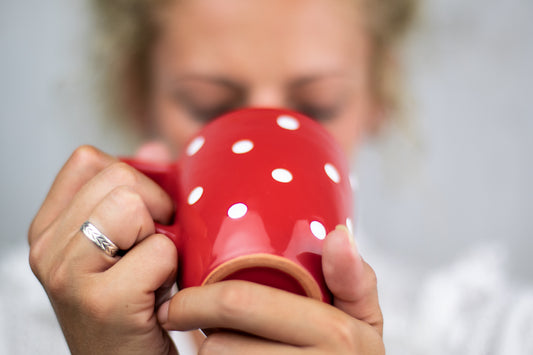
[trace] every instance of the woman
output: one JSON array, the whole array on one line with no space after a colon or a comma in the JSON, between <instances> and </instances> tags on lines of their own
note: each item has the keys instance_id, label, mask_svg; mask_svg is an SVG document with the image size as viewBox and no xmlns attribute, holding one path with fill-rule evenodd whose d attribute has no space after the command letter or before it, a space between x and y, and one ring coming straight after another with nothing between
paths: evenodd
<instances>
[{"instance_id":1,"label":"woman","mask_svg":"<svg viewBox=\"0 0 533 355\"><path fill-rule=\"evenodd\" d=\"M176 349L166 331L205 328L233 329L237 332L216 332L201 343L201 351L207 353L334 353L383 354L382 328L383 320L378 302L375 276L371 268L359 257L348 233L338 230L330 233L325 240L323 263L324 275L335 300L331 306L281 291L246 282L228 282L183 290L168 299L176 274L176 250L167 238L154 233L154 221L169 223L173 210L172 201L157 185L141 174L95 148L81 147L75 151L60 172L29 230L30 265L48 294L72 353L175 353ZM134 41L119 36L124 56L115 69L119 82L115 89L129 115L145 123L144 129L156 132L163 142L144 145L137 155L150 159L171 159L180 151L186 141L207 122L222 113L240 107L285 107L301 111L323 124L349 154L354 153L364 136L377 128L392 103L384 77L395 40L407 24L410 11L410 1L319 0L293 1L188 0L184 1L101 1L111 25L120 24ZM80 233L80 226L89 219L121 249L129 251L120 258L107 256ZM127 15L128 19L116 21L115 15Z\"/></svg>"}]
</instances>

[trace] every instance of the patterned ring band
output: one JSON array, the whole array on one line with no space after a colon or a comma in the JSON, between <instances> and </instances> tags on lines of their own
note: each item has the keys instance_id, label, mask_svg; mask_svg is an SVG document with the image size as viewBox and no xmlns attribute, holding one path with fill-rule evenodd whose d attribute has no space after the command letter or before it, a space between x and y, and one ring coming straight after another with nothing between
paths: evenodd
<instances>
[{"instance_id":1,"label":"patterned ring band","mask_svg":"<svg viewBox=\"0 0 533 355\"><path fill-rule=\"evenodd\" d=\"M83 234L97 246L105 252L108 256L114 257L117 253L119 249L116 245L96 228L93 224L87 221L82 224L80 229Z\"/></svg>"}]
</instances>

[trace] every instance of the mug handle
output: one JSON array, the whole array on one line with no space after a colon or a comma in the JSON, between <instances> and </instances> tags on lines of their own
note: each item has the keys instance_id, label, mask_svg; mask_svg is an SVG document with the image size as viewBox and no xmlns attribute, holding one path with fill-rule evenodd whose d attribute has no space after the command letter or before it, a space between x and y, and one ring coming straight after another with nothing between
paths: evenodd
<instances>
[{"instance_id":1,"label":"mug handle","mask_svg":"<svg viewBox=\"0 0 533 355\"><path fill-rule=\"evenodd\" d=\"M167 163L156 163L148 161L139 160L127 157L120 157L119 160L131 166L142 173L155 182L173 198L177 197L178 189L177 183L178 171L177 162ZM179 239L179 228L176 220L174 220L171 225L165 225L155 222L156 233L159 233L163 234L172 240L177 248Z\"/></svg>"}]
</instances>

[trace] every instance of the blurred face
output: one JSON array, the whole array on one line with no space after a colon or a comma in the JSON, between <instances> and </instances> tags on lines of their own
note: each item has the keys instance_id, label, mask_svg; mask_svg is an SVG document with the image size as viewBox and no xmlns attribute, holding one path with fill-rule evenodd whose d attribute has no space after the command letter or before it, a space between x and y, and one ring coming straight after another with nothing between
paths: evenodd
<instances>
[{"instance_id":1,"label":"blurred face","mask_svg":"<svg viewBox=\"0 0 533 355\"><path fill-rule=\"evenodd\" d=\"M184 0L173 3L161 16L161 32L152 54L151 63L151 112L159 131L176 151L206 123L225 112L241 107L272 107L293 109L309 116L324 125L348 153L352 153L375 118L376 109L370 92L369 71L370 47L361 22L361 14L353 0Z\"/></svg>"}]
</instances>

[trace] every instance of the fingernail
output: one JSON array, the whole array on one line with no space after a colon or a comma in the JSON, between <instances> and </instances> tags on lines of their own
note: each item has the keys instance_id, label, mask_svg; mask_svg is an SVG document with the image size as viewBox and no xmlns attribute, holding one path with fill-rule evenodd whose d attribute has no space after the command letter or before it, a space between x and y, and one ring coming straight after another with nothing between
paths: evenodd
<instances>
[{"instance_id":1,"label":"fingernail","mask_svg":"<svg viewBox=\"0 0 533 355\"><path fill-rule=\"evenodd\" d=\"M335 230L343 231L348 239L349 242L353 249L359 256L362 260L362 258L359 253L357 246L356 246L354 237L348 227L342 224L340 224L335 227Z\"/></svg>"},{"instance_id":2,"label":"fingernail","mask_svg":"<svg viewBox=\"0 0 533 355\"><path fill-rule=\"evenodd\" d=\"M355 244L353 236L348 228L344 225L342 224L340 224L335 227L336 230L343 231L345 232L349 241L352 246L355 246Z\"/></svg>"},{"instance_id":3,"label":"fingernail","mask_svg":"<svg viewBox=\"0 0 533 355\"><path fill-rule=\"evenodd\" d=\"M168 315L169 305L170 301L166 301L160 306L157 312L157 318L160 324L162 325L166 323L168 319Z\"/></svg>"}]
</instances>

